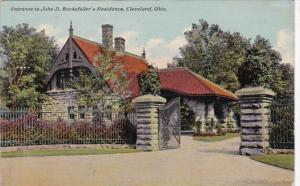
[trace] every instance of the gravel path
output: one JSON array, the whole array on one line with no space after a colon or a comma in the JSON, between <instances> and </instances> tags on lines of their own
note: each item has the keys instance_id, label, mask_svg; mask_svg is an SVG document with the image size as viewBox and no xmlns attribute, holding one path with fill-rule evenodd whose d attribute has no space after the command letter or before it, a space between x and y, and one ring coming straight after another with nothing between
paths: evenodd
<instances>
[{"instance_id":1,"label":"gravel path","mask_svg":"<svg viewBox=\"0 0 300 186\"><path fill-rule=\"evenodd\" d=\"M252 160L248 157L238 155L239 138L235 138L219 142L209 143L194 141L190 136L182 136L182 144L180 149L152 152L145 152L125 154L117 154L78 156L38 157L10 158L2 158L0 164L1 186L107 186L183 186L187 185L196 186L291 186L294 172L260 163Z\"/></svg>"}]
</instances>

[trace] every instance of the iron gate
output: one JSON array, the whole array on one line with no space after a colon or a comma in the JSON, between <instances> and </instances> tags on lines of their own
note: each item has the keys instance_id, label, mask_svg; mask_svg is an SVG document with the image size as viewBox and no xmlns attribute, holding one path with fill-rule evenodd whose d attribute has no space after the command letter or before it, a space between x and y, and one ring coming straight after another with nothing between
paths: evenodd
<instances>
[{"instance_id":1,"label":"iron gate","mask_svg":"<svg viewBox=\"0 0 300 186\"><path fill-rule=\"evenodd\" d=\"M181 125L180 124L180 98L178 97L173 99L169 102L161 109L159 111L159 147L161 150L166 149L175 148L179 148L180 146Z\"/></svg>"},{"instance_id":2,"label":"iron gate","mask_svg":"<svg viewBox=\"0 0 300 186\"><path fill-rule=\"evenodd\" d=\"M270 115L271 117L269 129L269 138L270 146L271 148L280 149L294 149L294 102L293 98L288 100L279 100L273 101L271 105L270 106Z\"/></svg>"}]
</instances>

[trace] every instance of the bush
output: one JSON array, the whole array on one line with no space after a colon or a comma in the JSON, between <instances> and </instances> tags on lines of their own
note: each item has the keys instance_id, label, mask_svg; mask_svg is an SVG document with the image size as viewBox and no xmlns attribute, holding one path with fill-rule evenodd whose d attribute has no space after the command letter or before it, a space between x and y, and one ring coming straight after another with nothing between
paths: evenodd
<instances>
[{"instance_id":1,"label":"bush","mask_svg":"<svg viewBox=\"0 0 300 186\"><path fill-rule=\"evenodd\" d=\"M195 114L189 107L185 102L182 106L181 104L180 112L181 126L181 130L192 130L195 125L196 125L195 120Z\"/></svg>"},{"instance_id":2,"label":"bush","mask_svg":"<svg viewBox=\"0 0 300 186\"><path fill-rule=\"evenodd\" d=\"M160 84L159 77L157 71L153 68L155 67L149 66L147 71L139 75L139 81L138 79L139 84L140 94L143 95L149 94L154 95L159 95L160 93Z\"/></svg>"},{"instance_id":3,"label":"bush","mask_svg":"<svg viewBox=\"0 0 300 186\"><path fill-rule=\"evenodd\" d=\"M219 136L227 134L224 132L218 132L220 133L212 132L201 132L193 135L196 136Z\"/></svg>"},{"instance_id":4,"label":"bush","mask_svg":"<svg viewBox=\"0 0 300 186\"><path fill-rule=\"evenodd\" d=\"M46 121L38 118L36 114L30 113L24 117L10 121L6 120L0 120L1 138L1 146L11 146L51 144L81 144L110 143L128 143L133 144L136 140L136 130L134 125L128 119L124 118L120 118L115 121L110 125L96 125L95 123L87 121L82 121L71 123L64 122Z\"/></svg>"}]
</instances>

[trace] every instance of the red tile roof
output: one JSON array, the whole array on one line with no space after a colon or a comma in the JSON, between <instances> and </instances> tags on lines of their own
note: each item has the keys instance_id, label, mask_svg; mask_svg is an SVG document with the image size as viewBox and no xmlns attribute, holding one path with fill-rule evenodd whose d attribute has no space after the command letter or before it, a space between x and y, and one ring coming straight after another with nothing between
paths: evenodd
<instances>
[{"instance_id":1,"label":"red tile roof","mask_svg":"<svg viewBox=\"0 0 300 186\"><path fill-rule=\"evenodd\" d=\"M146 64L145 60L138 56L125 52L127 53L125 53L121 55L113 55L113 61L115 61L124 64L123 69L128 73L140 73L146 71L148 67L147 66L147 62ZM78 46L91 64L94 64L95 58L102 53L102 49L103 47L101 44L91 41L81 38L77 36L73 36L72 38L73 40Z\"/></svg>"},{"instance_id":2,"label":"red tile roof","mask_svg":"<svg viewBox=\"0 0 300 186\"><path fill-rule=\"evenodd\" d=\"M138 78L136 73L129 73L131 74L127 74L128 83L125 91L126 91L125 95L129 95L126 97L130 97L133 98L139 96L139 91Z\"/></svg>"},{"instance_id":3,"label":"red tile roof","mask_svg":"<svg viewBox=\"0 0 300 186\"><path fill-rule=\"evenodd\" d=\"M237 100L237 97L232 93L224 89L199 75L191 71L186 68L171 68L167 69L158 70L159 78L160 78L161 90L167 90L179 93L184 95L191 96L215 96L222 97L233 100ZM113 60L123 64L123 68L127 74L128 84L126 88L126 93L131 98L135 97L139 95L138 76L141 73L146 71L148 67L144 59L138 56L126 52L124 55L114 55ZM95 57L102 53L103 46L101 44L81 38L77 36L73 36L73 40L83 53L87 57L88 61L94 65Z\"/></svg>"},{"instance_id":4,"label":"red tile roof","mask_svg":"<svg viewBox=\"0 0 300 186\"><path fill-rule=\"evenodd\" d=\"M232 93L224 89L208 80L197 74L191 71L186 68L172 68L170 69L166 69L158 70L159 78L160 78L161 90L168 90L179 93L184 95L193 96L217 96L227 98L233 100L237 100L238 98Z\"/></svg>"}]
</instances>

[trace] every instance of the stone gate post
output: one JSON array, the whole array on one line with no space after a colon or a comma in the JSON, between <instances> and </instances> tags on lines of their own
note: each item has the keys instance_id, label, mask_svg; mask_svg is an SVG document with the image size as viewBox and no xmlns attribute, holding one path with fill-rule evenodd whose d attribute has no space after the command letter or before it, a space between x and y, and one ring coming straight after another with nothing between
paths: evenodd
<instances>
[{"instance_id":1,"label":"stone gate post","mask_svg":"<svg viewBox=\"0 0 300 186\"><path fill-rule=\"evenodd\" d=\"M159 128L159 120L158 115L159 117L158 109L161 107L166 103L166 99L162 97L158 96L148 95L144 95L133 99L133 101L134 107L136 111L137 133L136 149L144 151L152 151L159 150L159 136L158 132Z\"/></svg>"},{"instance_id":2,"label":"stone gate post","mask_svg":"<svg viewBox=\"0 0 300 186\"><path fill-rule=\"evenodd\" d=\"M260 154L265 153L269 145L269 114L270 114L268 106L269 106L275 94L272 90L267 89L263 87L251 87L245 88L239 90L235 93L239 98L240 109L241 115L240 122L241 120L241 132L240 155L249 155Z\"/></svg>"}]
</instances>

